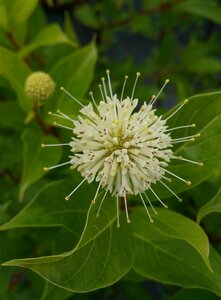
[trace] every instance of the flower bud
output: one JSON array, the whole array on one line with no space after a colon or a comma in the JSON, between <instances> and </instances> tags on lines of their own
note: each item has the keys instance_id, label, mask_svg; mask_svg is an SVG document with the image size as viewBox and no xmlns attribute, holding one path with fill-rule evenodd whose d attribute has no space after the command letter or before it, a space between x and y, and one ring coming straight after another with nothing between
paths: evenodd
<instances>
[{"instance_id":1,"label":"flower bud","mask_svg":"<svg viewBox=\"0 0 221 300\"><path fill-rule=\"evenodd\" d=\"M25 83L25 92L28 97L32 100L40 105L46 100L52 96L55 90L56 83L55 85L55 83L49 74L46 73L41 71L37 71L28 76Z\"/></svg>"}]
</instances>

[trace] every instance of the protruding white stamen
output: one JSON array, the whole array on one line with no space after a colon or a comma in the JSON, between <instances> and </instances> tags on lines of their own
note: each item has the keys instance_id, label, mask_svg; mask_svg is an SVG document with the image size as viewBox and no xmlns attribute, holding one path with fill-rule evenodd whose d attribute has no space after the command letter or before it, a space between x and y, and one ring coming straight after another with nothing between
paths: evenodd
<instances>
[{"instance_id":1,"label":"protruding white stamen","mask_svg":"<svg viewBox=\"0 0 221 300\"><path fill-rule=\"evenodd\" d=\"M73 119L68 116L62 112L58 109L57 112L59 115L65 119L69 120L69 121L73 122Z\"/></svg>"},{"instance_id":2,"label":"protruding white stamen","mask_svg":"<svg viewBox=\"0 0 221 300\"><path fill-rule=\"evenodd\" d=\"M106 70L107 77L108 81L109 89L111 97L112 99L113 97L113 96L111 84L110 75L110 71L108 70Z\"/></svg>"},{"instance_id":3,"label":"protruding white stamen","mask_svg":"<svg viewBox=\"0 0 221 300\"><path fill-rule=\"evenodd\" d=\"M117 212L117 228L120 228L119 211L119 197L117 194L116 198L116 202Z\"/></svg>"},{"instance_id":4,"label":"protruding white stamen","mask_svg":"<svg viewBox=\"0 0 221 300\"><path fill-rule=\"evenodd\" d=\"M130 222L128 211L127 202L126 195L125 193L123 198L124 198L125 211L126 215L127 223L131 223Z\"/></svg>"},{"instance_id":5,"label":"protruding white stamen","mask_svg":"<svg viewBox=\"0 0 221 300\"><path fill-rule=\"evenodd\" d=\"M51 147L64 146L70 145L70 143L61 143L59 144L41 144L41 146L42 148L47 147Z\"/></svg>"},{"instance_id":6,"label":"protruding white stamen","mask_svg":"<svg viewBox=\"0 0 221 300\"><path fill-rule=\"evenodd\" d=\"M166 208L168 208L168 207L159 197L150 186L149 188L154 195L161 204Z\"/></svg>"},{"instance_id":7,"label":"protruding white stamen","mask_svg":"<svg viewBox=\"0 0 221 300\"><path fill-rule=\"evenodd\" d=\"M162 179L163 177L166 181L171 182L172 182L172 179L164 176L163 174Z\"/></svg>"},{"instance_id":8,"label":"protruding white stamen","mask_svg":"<svg viewBox=\"0 0 221 300\"><path fill-rule=\"evenodd\" d=\"M184 182L188 185L191 185L191 181L188 181L177 175L165 169L163 170L167 173L168 173L178 179Z\"/></svg>"},{"instance_id":9,"label":"protruding white stamen","mask_svg":"<svg viewBox=\"0 0 221 300\"><path fill-rule=\"evenodd\" d=\"M138 79L141 74L139 73L141 72L137 72L136 75L136 77L132 91L131 98L132 101L133 99L135 90L137 82Z\"/></svg>"},{"instance_id":10,"label":"protruding white stamen","mask_svg":"<svg viewBox=\"0 0 221 300\"><path fill-rule=\"evenodd\" d=\"M182 202L182 200L179 196L175 194L175 192L166 185L163 181L159 180L162 185L165 185L163 186L167 188L166 189L170 191L178 200L180 202Z\"/></svg>"},{"instance_id":11,"label":"protruding white stamen","mask_svg":"<svg viewBox=\"0 0 221 300\"><path fill-rule=\"evenodd\" d=\"M157 215L158 214L151 202L149 198L145 192L144 194L149 204L155 215Z\"/></svg>"},{"instance_id":12,"label":"protruding white stamen","mask_svg":"<svg viewBox=\"0 0 221 300\"><path fill-rule=\"evenodd\" d=\"M102 86L101 84L98 85L102 99L104 102L106 101L103 93Z\"/></svg>"},{"instance_id":13,"label":"protruding white stamen","mask_svg":"<svg viewBox=\"0 0 221 300\"><path fill-rule=\"evenodd\" d=\"M75 192L87 179L86 177L76 186L78 187L75 187L73 191L67 196L66 195L65 199L67 202L70 198Z\"/></svg>"},{"instance_id":14,"label":"protruding white stamen","mask_svg":"<svg viewBox=\"0 0 221 300\"><path fill-rule=\"evenodd\" d=\"M77 103L81 106L84 107L84 105L72 95L63 87L59 88L63 91L71 98Z\"/></svg>"},{"instance_id":15,"label":"protruding white stamen","mask_svg":"<svg viewBox=\"0 0 221 300\"><path fill-rule=\"evenodd\" d=\"M175 159L188 162L194 164L201 166L205 165L201 162L199 162L191 160L184 158L181 156L172 156L173 159Z\"/></svg>"},{"instance_id":16,"label":"protruding white stamen","mask_svg":"<svg viewBox=\"0 0 221 300\"><path fill-rule=\"evenodd\" d=\"M122 89L120 100L121 102L123 100L124 92L126 84L128 77L126 74L125 78Z\"/></svg>"},{"instance_id":17,"label":"protruding white stamen","mask_svg":"<svg viewBox=\"0 0 221 300\"><path fill-rule=\"evenodd\" d=\"M104 95L107 100L107 92L106 88L105 79L103 76L101 79L104 91Z\"/></svg>"},{"instance_id":18,"label":"protruding white stamen","mask_svg":"<svg viewBox=\"0 0 221 300\"><path fill-rule=\"evenodd\" d=\"M68 119L63 116L59 114L53 113L50 111L49 110L48 115L57 117L63 119Z\"/></svg>"},{"instance_id":19,"label":"protruding white stamen","mask_svg":"<svg viewBox=\"0 0 221 300\"><path fill-rule=\"evenodd\" d=\"M92 204L95 204L96 203L96 199L100 189L102 181L100 181L100 182L97 189L93 200L92 199Z\"/></svg>"},{"instance_id":20,"label":"protruding white stamen","mask_svg":"<svg viewBox=\"0 0 221 300\"><path fill-rule=\"evenodd\" d=\"M56 122L53 122L53 125L56 126L66 129L73 131L73 128L66 126L63 125Z\"/></svg>"},{"instance_id":21,"label":"protruding white stamen","mask_svg":"<svg viewBox=\"0 0 221 300\"><path fill-rule=\"evenodd\" d=\"M44 171L48 171L54 169L65 165L70 164L70 161L66 162L56 165L49 167L44 167L43 169Z\"/></svg>"},{"instance_id":22,"label":"protruding white stamen","mask_svg":"<svg viewBox=\"0 0 221 300\"><path fill-rule=\"evenodd\" d=\"M171 140L174 142L181 141L185 140L183 141L188 140L186 141L193 139L191 138L200 137L200 133L193 135L184 137L178 138Z\"/></svg>"},{"instance_id":23,"label":"protruding white stamen","mask_svg":"<svg viewBox=\"0 0 221 300\"><path fill-rule=\"evenodd\" d=\"M166 121L168 120L177 113L184 105L188 103L189 100L187 99L185 99L177 109L169 116L164 120Z\"/></svg>"},{"instance_id":24,"label":"protruding white stamen","mask_svg":"<svg viewBox=\"0 0 221 300\"><path fill-rule=\"evenodd\" d=\"M195 140L195 138L191 138L189 139L183 140L185 139L175 141L171 141L171 144L174 144L188 142L194 142Z\"/></svg>"},{"instance_id":25,"label":"protruding white stamen","mask_svg":"<svg viewBox=\"0 0 221 300\"><path fill-rule=\"evenodd\" d=\"M196 127L196 124L192 124L190 125L179 126L177 127L167 129L165 132L169 132L174 130L186 128L192 128Z\"/></svg>"},{"instance_id":26,"label":"protruding white stamen","mask_svg":"<svg viewBox=\"0 0 221 300\"><path fill-rule=\"evenodd\" d=\"M152 102L153 104L153 102L156 97L156 95L152 95L151 98L150 102L149 103L150 107Z\"/></svg>"},{"instance_id":27,"label":"protruding white stamen","mask_svg":"<svg viewBox=\"0 0 221 300\"><path fill-rule=\"evenodd\" d=\"M156 96L150 101L149 105L153 105L158 98L162 92L165 86L169 83L169 79L166 79L162 87Z\"/></svg>"},{"instance_id":28,"label":"protruding white stamen","mask_svg":"<svg viewBox=\"0 0 221 300\"><path fill-rule=\"evenodd\" d=\"M95 100L93 96L93 92L89 92L89 94L96 108L98 108Z\"/></svg>"},{"instance_id":29,"label":"protruding white stamen","mask_svg":"<svg viewBox=\"0 0 221 300\"><path fill-rule=\"evenodd\" d=\"M57 117L63 119L65 119L71 121L73 124L73 119L70 118L70 117L63 113L59 110L57 110L57 112L58 114L50 112L49 110L48 115Z\"/></svg>"},{"instance_id":30,"label":"protruding white stamen","mask_svg":"<svg viewBox=\"0 0 221 300\"><path fill-rule=\"evenodd\" d=\"M152 220L154 219L152 219L147 207L145 202L141 194L139 192L140 197L145 208L147 214L151 223L155 222Z\"/></svg>"},{"instance_id":31,"label":"protruding white stamen","mask_svg":"<svg viewBox=\"0 0 221 300\"><path fill-rule=\"evenodd\" d=\"M104 195L100 203L96 216L99 217L100 211L104 201L108 192L108 190L106 190Z\"/></svg>"}]
</instances>

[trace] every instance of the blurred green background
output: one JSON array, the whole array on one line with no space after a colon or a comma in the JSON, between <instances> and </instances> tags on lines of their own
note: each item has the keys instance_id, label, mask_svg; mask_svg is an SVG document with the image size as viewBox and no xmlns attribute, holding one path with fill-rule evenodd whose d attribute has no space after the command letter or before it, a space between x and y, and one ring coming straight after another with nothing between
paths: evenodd
<instances>
[{"instance_id":1,"label":"blurred green background","mask_svg":"<svg viewBox=\"0 0 221 300\"><path fill-rule=\"evenodd\" d=\"M221 0L215 0L121 0L115 1L53 0L0 0L0 152L1 156L0 169L1 180L0 185L0 220L1 224L10 219L24 207L40 188L49 182L67 175L66 170L58 175L54 173L43 178L42 166L59 162L62 154L58 149L53 154L46 152L40 165L34 168L40 154L34 150L45 138L44 134L55 130L48 124L52 122L47 115L49 110L54 111L58 108L72 116L76 116L78 108L61 93L59 87L64 86L75 96L86 102L89 90L93 90L96 98L100 94L97 86L108 67L111 71L113 89L120 92L125 75L129 76L127 91L131 92L136 72L142 72L135 95L142 101L148 100L158 91L167 77L172 81L163 92L158 105L161 111L169 108L179 101L198 93L220 90L221 76ZM84 295L72 295L68 292L45 285L42 279L33 273L22 269L7 268L0 270L0 299L105 299L154 299L158 300L201 299L220 299L212 293L200 290L188 290L145 280L136 276L135 281L122 281L106 289ZM48 236L54 233L50 230L33 229L31 233L26 229L0 233L0 256L1 262L14 258L50 254ZM24 91L25 80L31 73L40 70L49 73L57 85L55 94L37 111L37 116L33 110L33 104ZM214 190L207 189L208 198L212 197L217 189L217 184ZM67 136L63 132L62 140ZM68 153L64 149L63 157Z\"/></svg>"}]
</instances>

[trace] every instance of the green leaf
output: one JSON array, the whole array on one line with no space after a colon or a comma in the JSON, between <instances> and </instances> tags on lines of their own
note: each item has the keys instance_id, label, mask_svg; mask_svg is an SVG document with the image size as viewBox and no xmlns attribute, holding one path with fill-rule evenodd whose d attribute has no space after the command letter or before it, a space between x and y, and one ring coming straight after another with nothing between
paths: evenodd
<instances>
[{"instance_id":1,"label":"green leaf","mask_svg":"<svg viewBox=\"0 0 221 300\"><path fill-rule=\"evenodd\" d=\"M51 299L56 300L63 300L69 298L70 295L73 295L73 293L64 289L58 287L46 281L45 284L45 286L43 294L40 299L41 300L47 300Z\"/></svg>"},{"instance_id":2,"label":"green leaf","mask_svg":"<svg viewBox=\"0 0 221 300\"><path fill-rule=\"evenodd\" d=\"M6 220L4 219L8 217L6 212L8 208L11 204L11 202L9 201L7 202L6 202L2 204L0 204L0 224L1 224Z\"/></svg>"},{"instance_id":3,"label":"green leaf","mask_svg":"<svg viewBox=\"0 0 221 300\"><path fill-rule=\"evenodd\" d=\"M15 165L16 166L20 166L22 148L20 136L16 133L13 135L9 135L7 131L6 131L4 135L2 131L2 134L0 136L0 154L1 158L0 163L0 167L2 170L6 170L9 168L11 168L12 175L15 176L15 181L18 176L17 177ZM15 149L15 144L16 146L16 152Z\"/></svg>"},{"instance_id":4,"label":"green leaf","mask_svg":"<svg viewBox=\"0 0 221 300\"><path fill-rule=\"evenodd\" d=\"M84 230L77 246L71 251L58 255L44 257L12 260L4 264L6 266L19 266L28 268L37 273L48 281L58 286L74 292L87 292L110 285L117 281L127 273L131 268L134 254L133 239L129 225L124 222L119 230L116 226L116 215L115 206L112 199L107 197L99 218L96 217L98 205L91 205Z\"/></svg>"},{"instance_id":5,"label":"green leaf","mask_svg":"<svg viewBox=\"0 0 221 300\"><path fill-rule=\"evenodd\" d=\"M17 102L13 101L9 101L5 102L1 102L0 105L0 116L1 114L0 122L0 126L4 128L9 128L17 130L20 130L24 125L24 120L25 116L23 112L20 108Z\"/></svg>"},{"instance_id":6,"label":"green leaf","mask_svg":"<svg viewBox=\"0 0 221 300\"><path fill-rule=\"evenodd\" d=\"M188 70L188 71L200 73L209 73L220 72L221 70L221 63L219 59L220 58L210 57L212 56L207 56L205 57L201 57L193 60L189 60L187 65L186 66Z\"/></svg>"},{"instance_id":7,"label":"green leaf","mask_svg":"<svg viewBox=\"0 0 221 300\"><path fill-rule=\"evenodd\" d=\"M20 25L26 21L28 19L35 9L38 3L38 0L14 0L12 1L4 0L5 5L7 10L9 22L11 26L15 26Z\"/></svg>"},{"instance_id":8,"label":"green leaf","mask_svg":"<svg viewBox=\"0 0 221 300\"><path fill-rule=\"evenodd\" d=\"M84 4L84 5L77 7L75 11L75 15L78 20L84 25L91 28L97 28L99 27L99 23L97 19L97 15L96 15L95 11L91 5Z\"/></svg>"},{"instance_id":9,"label":"green leaf","mask_svg":"<svg viewBox=\"0 0 221 300\"><path fill-rule=\"evenodd\" d=\"M39 32L33 41L25 47L20 50L19 55L20 57L24 57L26 56L36 49L43 46L48 46L48 45L52 46L56 45L60 43L64 43L69 44L73 46L76 46L66 35L57 24L53 24L43 28L43 30Z\"/></svg>"},{"instance_id":10,"label":"green leaf","mask_svg":"<svg viewBox=\"0 0 221 300\"><path fill-rule=\"evenodd\" d=\"M209 290L221 296L221 260L219 256L213 248L210 249L210 261L213 272L209 270L199 253L187 242L176 237L173 232L169 235L164 233L163 225L157 226L161 215L159 213L159 219L153 224L148 223L143 213L136 211L131 218L133 230L136 241L136 253L134 265L134 270L143 276L149 279L158 281L163 283L170 284L191 288L200 288ZM200 238L204 239L202 233L199 229ZM195 234L198 230L195 225Z\"/></svg>"},{"instance_id":11,"label":"green leaf","mask_svg":"<svg viewBox=\"0 0 221 300\"><path fill-rule=\"evenodd\" d=\"M20 293L22 289L20 289L23 285L25 281L19 280L12 281L15 278L21 278L22 273L16 268L4 268L0 267L0 299L39 299L43 286L43 280L36 275L31 272L26 272L29 284L27 288L26 292L29 293L29 297L23 297ZM33 249L33 240L27 234L27 232L17 230L19 231L15 231L1 232L0 235L1 244L0 251L0 264L5 261L11 259L15 257L21 257L24 255L28 255Z\"/></svg>"},{"instance_id":12,"label":"green leaf","mask_svg":"<svg viewBox=\"0 0 221 300\"><path fill-rule=\"evenodd\" d=\"M21 201L27 188L32 184L42 177L46 173L42 168L54 165L60 160L61 156L61 151L60 147L53 148L53 151L48 151L51 149L44 149L40 147L42 143L48 144L46 143L52 144L58 142L56 138L51 136L45 136L41 131L31 129L27 129L24 133L22 137L24 145L24 163L19 195Z\"/></svg>"},{"instance_id":13,"label":"green leaf","mask_svg":"<svg viewBox=\"0 0 221 300\"><path fill-rule=\"evenodd\" d=\"M73 199L69 201L65 201L65 196L71 192L78 183L76 180L63 180L47 184L29 204L24 208L13 218L8 222L1 226L0 230L6 230L18 228L31 227L63 227L75 235L79 238L85 223L87 211L89 206L88 197L92 198L93 188L91 185L87 187L87 193L81 190L77 190Z\"/></svg>"},{"instance_id":14,"label":"green leaf","mask_svg":"<svg viewBox=\"0 0 221 300\"><path fill-rule=\"evenodd\" d=\"M204 261L208 268L212 272L209 260L209 243L208 239L206 235L202 229L198 224L178 213L163 208L157 210L159 213L153 217L155 222L152 226L154 227L154 231L158 232L162 235L170 238L174 238L182 240L191 245L197 251ZM148 219L145 210L142 208L136 210L134 214L137 219L140 218L143 222L144 229L148 224ZM145 218L147 224L144 226ZM133 225L135 228L136 224Z\"/></svg>"},{"instance_id":15,"label":"green leaf","mask_svg":"<svg viewBox=\"0 0 221 300\"><path fill-rule=\"evenodd\" d=\"M203 206L201 208L198 213L197 217L197 221L199 222L207 215L215 212L220 213L221 211L221 188L220 188L216 195L207 203Z\"/></svg>"},{"instance_id":16,"label":"green leaf","mask_svg":"<svg viewBox=\"0 0 221 300\"><path fill-rule=\"evenodd\" d=\"M219 24L221 24L221 20L220 17L221 13L221 9L217 1L211 1L191 0L187 0L175 6L175 10L177 11L186 12L193 14L197 16L206 18L210 20Z\"/></svg>"},{"instance_id":17,"label":"green leaf","mask_svg":"<svg viewBox=\"0 0 221 300\"><path fill-rule=\"evenodd\" d=\"M8 24L8 18L6 9L4 5L2 4L0 4L0 27L4 29L6 29Z\"/></svg>"},{"instance_id":18,"label":"green leaf","mask_svg":"<svg viewBox=\"0 0 221 300\"><path fill-rule=\"evenodd\" d=\"M79 44L77 35L76 34L71 17L68 12L65 15L64 26L64 30L69 38L73 41L75 45L78 45Z\"/></svg>"},{"instance_id":19,"label":"green leaf","mask_svg":"<svg viewBox=\"0 0 221 300\"><path fill-rule=\"evenodd\" d=\"M92 79L95 65L97 57L96 44L92 43L87 46L76 51L72 54L64 58L57 63L51 72L51 74L58 86L62 86L66 88L72 95L76 97L80 97L84 96L88 89ZM58 98L57 102L53 101L48 101L46 105L46 111L53 110L56 108L62 109L70 115L76 110L77 112L80 107L72 100L65 94L59 90L55 96L54 99Z\"/></svg>"},{"instance_id":20,"label":"green leaf","mask_svg":"<svg viewBox=\"0 0 221 300\"><path fill-rule=\"evenodd\" d=\"M26 111L30 110L32 105L31 101L27 98L24 91L24 87L25 81L27 77L31 72L27 65L14 53L2 47L0 47L0 57L4 57L5 58L0 60L0 74L6 78L9 82L12 87L15 91L18 97L19 103L23 110Z\"/></svg>"},{"instance_id":21,"label":"green leaf","mask_svg":"<svg viewBox=\"0 0 221 300\"><path fill-rule=\"evenodd\" d=\"M220 104L221 98L221 92L214 92L216 93L211 93L194 96L190 98L188 103L168 121L169 128L171 128L183 125L195 123L197 125L196 129L179 130L175 130L171 132L172 139L173 138L192 135L198 132L202 135L197 138L195 142L180 143L178 147L175 147L175 154L179 156L180 155L189 159L204 163L204 166L199 166L186 162L174 160L169 166L168 170L192 182L192 185L188 185L170 176L174 180L167 185L177 193L184 191L199 184L221 168L221 108ZM167 197L172 194L159 183L156 188L157 191L162 198ZM173 110L166 114L166 118Z\"/></svg>"}]
</instances>

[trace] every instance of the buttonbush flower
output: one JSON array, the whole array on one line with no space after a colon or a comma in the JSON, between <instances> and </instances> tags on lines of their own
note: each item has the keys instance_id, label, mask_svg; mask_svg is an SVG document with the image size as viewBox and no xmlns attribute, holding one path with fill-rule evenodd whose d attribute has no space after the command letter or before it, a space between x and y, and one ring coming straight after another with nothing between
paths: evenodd
<instances>
[{"instance_id":1,"label":"buttonbush flower","mask_svg":"<svg viewBox=\"0 0 221 300\"><path fill-rule=\"evenodd\" d=\"M35 102L39 104L43 104L42 103L53 95L55 88L55 83L49 74L46 73L41 71L37 71L28 76L25 83L25 92L28 97Z\"/></svg>"},{"instance_id":2,"label":"buttonbush flower","mask_svg":"<svg viewBox=\"0 0 221 300\"><path fill-rule=\"evenodd\" d=\"M172 159L178 159L201 165L203 164L179 156L175 156L173 152L173 144L194 140L198 135L193 135L174 139L170 136L172 130L191 127L195 127L195 124L185 125L169 129L166 122L189 101L185 99L172 114L165 119L156 115L153 105L169 80L167 79L157 95L152 97L149 103L145 102L141 107L139 104L138 99L134 98L135 87L140 73L137 73L131 96L129 97L124 97L124 90L128 78L126 75L120 97L113 93L111 85L109 70L107 70L107 85L102 77L102 84L99 85L101 99L97 102L95 100L92 92L90 92L91 102L85 106L67 91L63 88L60 88L82 107L77 120L73 120L67 115L58 110L56 114L49 112L52 115L69 120L73 127L67 127L61 124L55 122L54 125L69 129L73 132L73 136L70 142L63 144L56 144L53 146L65 145L70 145L72 154L69 161L55 166L45 168L46 171L66 164L70 164L72 169L77 169L81 174L83 179L65 199L68 200L81 185L86 181L90 183L94 181L98 182L98 186L92 203L94 204L101 189L105 190L98 209L97 216L99 216L100 210L104 200L108 192L116 198L117 214L117 226L120 227L119 216L119 198L123 201L125 208L127 222L130 222L127 204L127 199L129 195L138 195L144 206L150 221L153 222L146 203L147 202L156 215L157 212L145 192L149 190L160 203L167 209L167 206L159 197L154 190L153 185L159 182L175 196L180 202L181 200L164 181L170 181L167 175L176 177L188 185L192 183L167 170L168 165ZM41 145L44 146L52 146L54 145Z\"/></svg>"}]
</instances>

